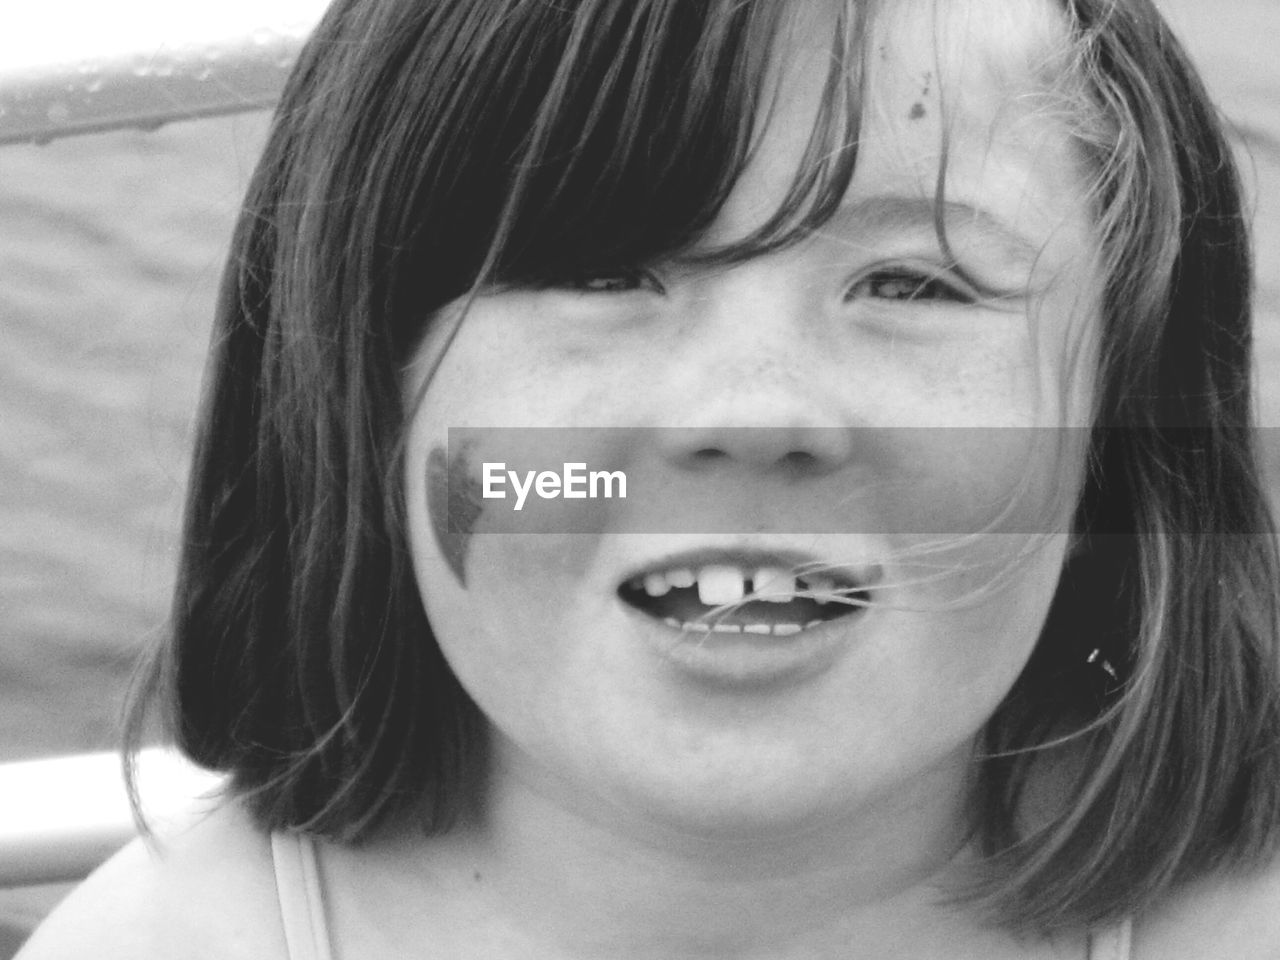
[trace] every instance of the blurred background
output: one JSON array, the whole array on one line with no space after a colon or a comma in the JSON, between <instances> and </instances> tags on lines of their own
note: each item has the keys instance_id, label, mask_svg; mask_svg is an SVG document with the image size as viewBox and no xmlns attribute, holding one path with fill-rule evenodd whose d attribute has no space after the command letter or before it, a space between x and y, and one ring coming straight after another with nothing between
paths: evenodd
<instances>
[{"instance_id":1,"label":"blurred background","mask_svg":"<svg viewBox=\"0 0 1280 960\"><path fill-rule=\"evenodd\" d=\"M119 716L138 652L158 637L165 621L191 437L218 278L237 206L266 132L266 114L177 123L154 132L124 131L0 149L0 761L116 747ZM65 886L0 891L0 958L9 957L24 934L67 890Z\"/></svg>"},{"instance_id":2,"label":"blurred background","mask_svg":"<svg viewBox=\"0 0 1280 960\"><path fill-rule=\"evenodd\" d=\"M0 148L0 760L114 746L119 703L138 650L154 637L164 622L191 434L217 281L235 210L265 133L264 114L174 124L153 133L129 131Z\"/></svg>"},{"instance_id":3,"label":"blurred background","mask_svg":"<svg viewBox=\"0 0 1280 960\"><path fill-rule=\"evenodd\" d=\"M163 631L193 422L218 275L239 199L265 133L266 117L257 114L173 125L155 132L125 131L0 149L0 761L115 746L122 703L137 654ZM1271 47L1280 35L1280 4L1273 0L1165 0L1161 5L1191 49L1234 130L1255 214L1258 257L1259 405L1264 426L1280 426L1280 65ZM59 889L0 895L0 926L38 915L62 893Z\"/></svg>"}]
</instances>

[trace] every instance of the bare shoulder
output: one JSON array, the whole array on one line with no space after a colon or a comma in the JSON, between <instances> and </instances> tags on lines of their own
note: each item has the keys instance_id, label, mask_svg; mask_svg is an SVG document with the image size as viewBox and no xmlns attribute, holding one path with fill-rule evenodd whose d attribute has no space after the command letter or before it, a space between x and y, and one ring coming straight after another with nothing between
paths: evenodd
<instances>
[{"instance_id":1,"label":"bare shoulder","mask_svg":"<svg viewBox=\"0 0 1280 960\"><path fill-rule=\"evenodd\" d=\"M48 917L17 957L21 960L125 960L241 960L273 960L286 957L278 911L269 841L237 806L228 804L193 825L149 841L135 840L98 869Z\"/></svg>"},{"instance_id":2,"label":"bare shoulder","mask_svg":"<svg viewBox=\"0 0 1280 960\"><path fill-rule=\"evenodd\" d=\"M1137 926L1134 953L1135 960L1200 960L1229 957L1233 960L1280 960L1280 857L1263 868L1247 873L1214 876L1190 886L1170 900L1166 907Z\"/></svg>"}]
</instances>

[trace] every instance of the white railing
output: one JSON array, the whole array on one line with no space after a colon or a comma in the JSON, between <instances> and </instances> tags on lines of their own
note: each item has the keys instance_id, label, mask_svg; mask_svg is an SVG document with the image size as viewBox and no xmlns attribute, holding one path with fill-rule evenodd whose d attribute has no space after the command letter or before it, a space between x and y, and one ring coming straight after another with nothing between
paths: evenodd
<instances>
[{"instance_id":1,"label":"white railing","mask_svg":"<svg viewBox=\"0 0 1280 960\"><path fill-rule=\"evenodd\" d=\"M0 0L0 144L45 141L66 135L131 126L149 128L174 120L260 109L273 104L305 38L318 21L329 0Z\"/></svg>"},{"instance_id":2,"label":"white railing","mask_svg":"<svg viewBox=\"0 0 1280 960\"><path fill-rule=\"evenodd\" d=\"M118 753L94 753L0 764L0 888L65 882L79 880L137 834L124 782L122 760ZM138 779L144 815L155 826L186 820L215 805L224 777L199 769L172 751L156 748L142 750L137 760Z\"/></svg>"}]
</instances>

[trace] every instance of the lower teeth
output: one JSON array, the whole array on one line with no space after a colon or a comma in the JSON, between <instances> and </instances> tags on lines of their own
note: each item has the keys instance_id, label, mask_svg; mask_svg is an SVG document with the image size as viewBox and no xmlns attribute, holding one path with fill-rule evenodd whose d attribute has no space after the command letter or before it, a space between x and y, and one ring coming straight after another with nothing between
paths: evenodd
<instances>
[{"instance_id":1,"label":"lower teeth","mask_svg":"<svg viewBox=\"0 0 1280 960\"><path fill-rule=\"evenodd\" d=\"M710 624L695 621L691 622L682 622L672 617L666 617L663 622L668 626L687 632L710 633L745 633L761 635L789 636L820 625L827 621L813 620L803 625L792 623L765 624L761 623L743 625L718 623Z\"/></svg>"}]
</instances>

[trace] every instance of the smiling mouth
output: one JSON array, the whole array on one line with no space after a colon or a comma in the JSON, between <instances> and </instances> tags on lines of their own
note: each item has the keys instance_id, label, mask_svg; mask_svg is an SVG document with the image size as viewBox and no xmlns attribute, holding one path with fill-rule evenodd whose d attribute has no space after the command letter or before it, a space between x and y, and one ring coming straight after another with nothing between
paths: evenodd
<instances>
[{"instance_id":1,"label":"smiling mouth","mask_svg":"<svg viewBox=\"0 0 1280 960\"><path fill-rule=\"evenodd\" d=\"M687 632L790 636L838 619L856 616L870 604L870 575L831 570L809 573L802 571L814 563L785 565L720 561L670 565L628 578L616 591L622 602L672 628Z\"/></svg>"}]
</instances>

